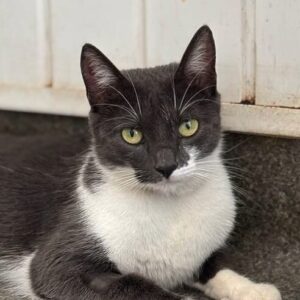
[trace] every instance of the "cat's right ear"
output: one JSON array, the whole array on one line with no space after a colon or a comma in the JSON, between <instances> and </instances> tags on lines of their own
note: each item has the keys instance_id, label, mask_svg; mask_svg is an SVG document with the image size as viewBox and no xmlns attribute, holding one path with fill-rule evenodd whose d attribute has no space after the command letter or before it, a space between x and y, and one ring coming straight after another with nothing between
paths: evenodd
<instances>
[{"instance_id":1,"label":"cat's right ear","mask_svg":"<svg viewBox=\"0 0 300 300\"><path fill-rule=\"evenodd\" d=\"M215 45L213 36L212 32L208 26L204 25L197 31L188 46L185 52L179 65L174 78L182 82L186 81L186 85L193 85L200 89L210 88L214 93L216 84L216 73L215 69L216 55Z\"/></svg>"},{"instance_id":2,"label":"cat's right ear","mask_svg":"<svg viewBox=\"0 0 300 300\"><path fill-rule=\"evenodd\" d=\"M81 71L82 75L86 88L87 96L91 106L95 105L103 99L107 94L111 92L112 88L110 87L115 87L122 82L124 78L122 74L104 54L94 46L90 44L85 44L82 49L81 56Z\"/></svg>"}]
</instances>

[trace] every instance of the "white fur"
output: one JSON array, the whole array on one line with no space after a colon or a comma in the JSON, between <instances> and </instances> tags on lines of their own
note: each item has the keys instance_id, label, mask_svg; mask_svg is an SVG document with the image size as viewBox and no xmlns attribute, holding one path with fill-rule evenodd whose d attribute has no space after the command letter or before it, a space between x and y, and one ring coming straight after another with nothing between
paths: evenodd
<instances>
[{"instance_id":1,"label":"white fur","mask_svg":"<svg viewBox=\"0 0 300 300\"><path fill-rule=\"evenodd\" d=\"M208 55L206 46L204 43L200 43L197 48L193 49L190 59L188 63L188 69L187 71L192 74L198 74L205 73L206 70L208 65L208 59L209 55Z\"/></svg>"},{"instance_id":2,"label":"white fur","mask_svg":"<svg viewBox=\"0 0 300 300\"><path fill-rule=\"evenodd\" d=\"M116 80L115 76L113 75L111 70L106 66L106 64L101 61L98 57L94 57L94 55L90 55L90 66L94 71L95 76L97 83L98 86L101 87L105 87L110 85L114 83Z\"/></svg>"},{"instance_id":3,"label":"white fur","mask_svg":"<svg viewBox=\"0 0 300 300\"><path fill-rule=\"evenodd\" d=\"M205 292L205 294L215 299L220 300L281 300L281 296L279 291L274 285L261 283L261 284L254 283L247 278L227 269L225 269L218 272L215 277L208 281L206 285L197 284L198 287Z\"/></svg>"},{"instance_id":4,"label":"white fur","mask_svg":"<svg viewBox=\"0 0 300 300\"><path fill-rule=\"evenodd\" d=\"M5 286L8 292L18 297L30 297L30 299L38 299L34 294L31 287L30 277L29 273L30 267L31 262L34 256L34 253L27 255L17 258L0 260L0 267L1 271L0 273L1 277L1 281L6 283Z\"/></svg>"},{"instance_id":5,"label":"white fur","mask_svg":"<svg viewBox=\"0 0 300 300\"><path fill-rule=\"evenodd\" d=\"M235 213L235 205L228 177L220 159L220 148L207 158L207 170L214 162L214 173L207 173L204 181L192 175L196 172L195 153L191 150L191 160L185 168L174 172L174 178L167 182L150 185L139 185L134 181L133 170L129 168L124 168L116 171L108 170L99 164L104 176L105 182L100 185L94 193L90 192L82 183L82 177L79 178L78 194L82 211L89 233L99 238L107 251L109 259L114 262L122 273L136 272L155 281L164 287L169 288L183 282L188 283L192 281L192 275L212 252L223 245L233 226ZM127 180L123 178L129 178L127 183L121 184Z\"/></svg>"}]
</instances>

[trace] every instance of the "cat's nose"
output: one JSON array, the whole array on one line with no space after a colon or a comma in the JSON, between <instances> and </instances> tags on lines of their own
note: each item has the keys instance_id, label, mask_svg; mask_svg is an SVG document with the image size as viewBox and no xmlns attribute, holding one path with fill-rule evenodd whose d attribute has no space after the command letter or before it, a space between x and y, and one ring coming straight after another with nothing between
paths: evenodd
<instances>
[{"instance_id":1,"label":"cat's nose","mask_svg":"<svg viewBox=\"0 0 300 300\"><path fill-rule=\"evenodd\" d=\"M177 165L173 164L175 165L166 166L162 168L163 167L157 168L156 167L156 171L157 171L163 175L164 177L168 179L176 168L177 168Z\"/></svg>"},{"instance_id":2,"label":"cat's nose","mask_svg":"<svg viewBox=\"0 0 300 300\"><path fill-rule=\"evenodd\" d=\"M157 152L156 157L156 163L155 167L156 171L163 175L165 178L169 178L178 165L176 161L176 158L173 151L172 150L167 148L168 149L162 149Z\"/></svg>"}]
</instances>

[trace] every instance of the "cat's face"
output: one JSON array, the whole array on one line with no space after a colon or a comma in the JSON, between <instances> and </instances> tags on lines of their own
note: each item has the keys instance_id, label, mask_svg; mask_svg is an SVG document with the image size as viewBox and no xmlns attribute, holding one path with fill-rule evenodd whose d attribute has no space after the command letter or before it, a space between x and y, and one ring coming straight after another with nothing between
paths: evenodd
<instances>
[{"instance_id":1,"label":"cat's face","mask_svg":"<svg viewBox=\"0 0 300 300\"><path fill-rule=\"evenodd\" d=\"M147 69L140 69L121 72L99 51L91 45L85 45L82 52L81 64L83 76L91 106L90 121L94 139L95 150L99 160L113 180L126 187L140 189L158 191L172 191L190 184L197 184L208 176L212 159L207 159L214 153L220 138L220 105L216 85L215 60L215 48L211 31L206 27L202 27L195 35L188 47L179 65L173 64L165 66Z\"/></svg>"}]
</instances>

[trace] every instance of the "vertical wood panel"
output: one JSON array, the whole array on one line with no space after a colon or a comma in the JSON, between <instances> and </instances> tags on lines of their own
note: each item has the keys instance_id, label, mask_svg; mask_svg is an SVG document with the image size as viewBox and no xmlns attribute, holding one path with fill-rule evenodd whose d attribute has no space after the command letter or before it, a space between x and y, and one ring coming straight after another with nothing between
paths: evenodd
<instances>
[{"instance_id":1,"label":"vertical wood panel","mask_svg":"<svg viewBox=\"0 0 300 300\"><path fill-rule=\"evenodd\" d=\"M242 18L241 31L242 31L241 38L242 48L241 71L241 100L246 103L255 104L255 89L256 55L256 0L241 0L242 10Z\"/></svg>"},{"instance_id":2,"label":"vertical wood panel","mask_svg":"<svg viewBox=\"0 0 300 300\"><path fill-rule=\"evenodd\" d=\"M49 33L49 13L48 0L28 0L24 1L12 0L0 0L0 45L1 49L0 54L0 84L23 86L45 86L51 84L51 64L50 49L48 41Z\"/></svg>"},{"instance_id":3,"label":"vertical wood panel","mask_svg":"<svg viewBox=\"0 0 300 300\"><path fill-rule=\"evenodd\" d=\"M184 1L180 0L146 0L146 9L147 57L147 61L150 66L168 63L174 61L179 61L192 36L199 27L204 24L208 24L213 31L215 37L217 49L217 60L218 86L222 96L222 100L226 102L240 102L241 96L241 22L241 4L240 0L223 1L215 0L188 0Z\"/></svg>"},{"instance_id":4,"label":"vertical wood panel","mask_svg":"<svg viewBox=\"0 0 300 300\"><path fill-rule=\"evenodd\" d=\"M300 1L294 0L259 0L257 3L257 61L256 87L256 103L262 105L282 106L293 107L300 107L300 17Z\"/></svg>"},{"instance_id":5,"label":"vertical wood panel","mask_svg":"<svg viewBox=\"0 0 300 300\"><path fill-rule=\"evenodd\" d=\"M80 73L79 62L81 47L86 42L92 43L100 49L119 68L144 67L144 38L143 1L137 0L88 0L84 1L80 0L55 0L51 2L52 20L53 65L54 87L63 88L83 88L83 84Z\"/></svg>"}]
</instances>

